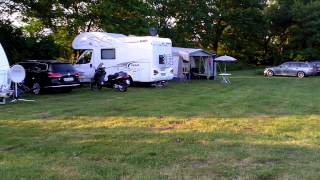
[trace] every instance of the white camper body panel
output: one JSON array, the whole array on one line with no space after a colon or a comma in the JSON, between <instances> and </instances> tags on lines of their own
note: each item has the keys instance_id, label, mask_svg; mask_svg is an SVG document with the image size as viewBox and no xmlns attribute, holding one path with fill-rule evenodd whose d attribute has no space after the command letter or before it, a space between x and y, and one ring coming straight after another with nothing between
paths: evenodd
<instances>
[{"instance_id":1,"label":"white camper body panel","mask_svg":"<svg viewBox=\"0 0 320 180\"><path fill-rule=\"evenodd\" d=\"M0 93L9 91L11 83L9 76L9 72L10 68L8 60L3 48L1 44L0 45Z\"/></svg>"},{"instance_id":2,"label":"white camper body panel","mask_svg":"<svg viewBox=\"0 0 320 180\"><path fill-rule=\"evenodd\" d=\"M75 67L81 74L81 82L88 82L93 77L95 68L101 63L103 63L107 73L106 80L108 75L121 71L123 71L129 74L134 82L154 82L166 80L170 80L173 78L172 57L172 53L171 49L172 45L171 40L166 38L150 37L151 36L144 37L126 36L118 34L95 32L90 32L86 33L82 33L75 38L73 42L73 48L76 49L85 50L79 58L75 66ZM84 54L89 54L88 60L83 60Z\"/></svg>"}]
</instances>

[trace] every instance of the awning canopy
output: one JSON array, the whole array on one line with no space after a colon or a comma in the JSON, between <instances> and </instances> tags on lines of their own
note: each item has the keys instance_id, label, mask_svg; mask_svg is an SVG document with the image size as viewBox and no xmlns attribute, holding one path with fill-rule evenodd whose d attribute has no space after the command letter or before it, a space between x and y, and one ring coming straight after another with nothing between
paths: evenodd
<instances>
[{"instance_id":1,"label":"awning canopy","mask_svg":"<svg viewBox=\"0 0 320 180\"><path fill-rule=\"evenodd\" d=\"M186 61L190 61L190 57L211 57L215 55L215 54L208 52L202 49L187 48L173 47L172 48L172 55L174 56L178 56L182 57L182 59Z\"/></svg>"}]
</instances>

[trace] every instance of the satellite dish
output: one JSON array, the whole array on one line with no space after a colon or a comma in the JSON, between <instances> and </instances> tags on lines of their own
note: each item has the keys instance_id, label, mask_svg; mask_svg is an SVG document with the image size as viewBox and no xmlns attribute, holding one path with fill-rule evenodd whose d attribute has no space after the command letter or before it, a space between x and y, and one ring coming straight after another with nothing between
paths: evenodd
<instances>
[{"instance_id":1,"label":"satellite dish","mask_svg":"<svg viewBox=\"0 0 320 180\"><path fill-rule=\"evenodd\" d=\"M11 81L13 81L15 86L14 87L14 99L10 102L25 101L33 101L35 100L20 99L18 95L18 83L22 83L26 76L26 72L22 65L15 65L14 66L10 68L9 74Z\"/></svg>"},{"instance_id":2,"label":"satellite dish","mask_svg":"<svg viewBox=\"0 0 320 180\"><path fill-rule=\"evenodd\" d=\"M158 32L157 34L157 29L155 27L151 27L150 29L149 27L149 32L150 36L157 36Z\"/></svg>"},{"instance_id":3,"label":"satellite dish","mask_svg":"<svg viewBox=\"0 0 320 180\"><path fill-rule=\"evenodd\" d=\"M11 80L15 83L20 83L25 79L26 75L25 69L20 65L14 65L14 66L10 68L9 75Z\"/></svg>"}]
</instances>

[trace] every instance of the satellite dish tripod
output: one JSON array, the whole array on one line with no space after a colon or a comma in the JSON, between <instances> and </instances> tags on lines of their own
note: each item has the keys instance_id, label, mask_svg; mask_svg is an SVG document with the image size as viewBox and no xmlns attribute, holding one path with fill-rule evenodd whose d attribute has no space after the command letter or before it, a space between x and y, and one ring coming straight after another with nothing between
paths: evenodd
<instances>
[{"instance_id":1,"label":"satellite dish tripod","mask_svg":"<svg viewBox=\"0 0 320 180\"><path fill-rule=\"evenodd\" d=\"M14 87L13 100L11 102L23 101L24 102L33 102L36 100L31 100L19 98L18 91L18 83L16 82L14 82Z\"/></svg>"},{"instance_id":2,"label":"satellite dish tripod","mask_svg":"<svg viewBox=\"0 0 320 180\"><path fill-rule=\"evenodd\" d=\"M18 93L18 83L22 83L25 78L26 74L25 69L20 65L14 65L10 70L10 77L11 79L14 83L14 87L13 100L11 102L23 101L26 102L32 102L35 100L20 99Z\"/></svg>"}]
</instances>

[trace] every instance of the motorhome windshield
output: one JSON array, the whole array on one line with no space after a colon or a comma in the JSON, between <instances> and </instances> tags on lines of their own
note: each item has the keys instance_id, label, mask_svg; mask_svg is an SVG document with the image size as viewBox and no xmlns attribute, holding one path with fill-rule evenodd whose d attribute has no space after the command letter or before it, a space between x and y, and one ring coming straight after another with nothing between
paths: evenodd
<instances>
[{"instance_id":1,"label":"motorhome windshield","mask_svg":"<svg viewBox=\"0 0 320 180\"><path fill-rule=\"evenodd\" d=\"M87 50L83 52L76 63L77 64L86 64L90 63L92 56L93 51L91 50Z\"/></svg>"}]
</instances>

